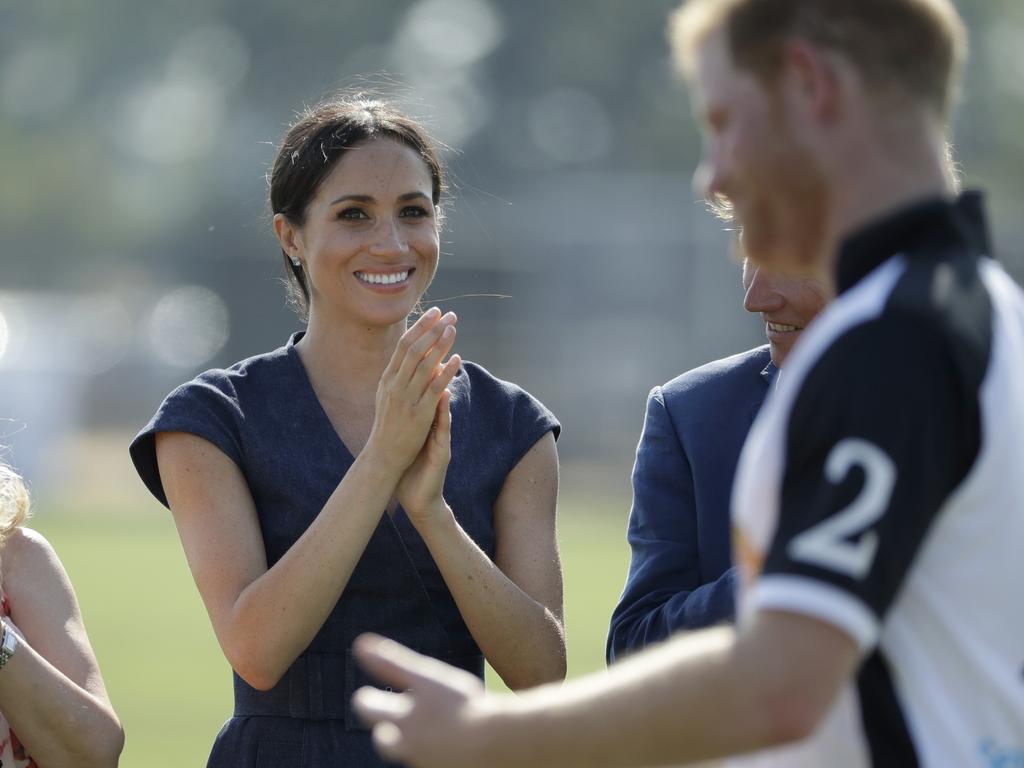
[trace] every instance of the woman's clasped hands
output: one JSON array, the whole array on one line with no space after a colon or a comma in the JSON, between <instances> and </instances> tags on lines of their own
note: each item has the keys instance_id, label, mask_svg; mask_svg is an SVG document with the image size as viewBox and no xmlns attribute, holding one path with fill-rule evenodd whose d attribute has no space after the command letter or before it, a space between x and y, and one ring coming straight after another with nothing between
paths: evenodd
<instances>
[{"instance_id":1,"label":"woman's clasped hands","mask_svg":"<svg viewBox=\"0 0 1024 768\"><path fill-rule=\"evenodd\" d=\"M450 393L447 388L462 364L459 355L453 354L445 361L455 342L457 316L452 312L443 314L435 307L425 312L403 335L381 378L376 395L375 417L367 447L398 476L395 495L411 521L418 529L451 514L443 498L443 487L450 456Z\"/></svg>"}]
</instances>

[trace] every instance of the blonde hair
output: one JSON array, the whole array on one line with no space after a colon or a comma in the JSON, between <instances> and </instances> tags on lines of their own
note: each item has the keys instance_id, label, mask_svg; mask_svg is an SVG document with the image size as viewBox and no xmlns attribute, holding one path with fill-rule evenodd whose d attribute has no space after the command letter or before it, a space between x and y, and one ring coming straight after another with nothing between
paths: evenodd
<instances>
[{"instance_id":1,"label":"blonde hair","mask_svg":"<svg viewBox=\"0 0 1024 768\"><path fill-rule=\"evenodd\" d=\"M796 36L842 53L853 64L868 85L878 90L893 88L916 103L927 105L941 118L947 118L954 103L960 74L967 54L967 34L962 20L950 0L689 0L672 16L670 36L676 61L687 75L693 72L695 56L708 37L724 28L735 64L770 81L781 67L783 42Z\"/></svg>"},{"instance_id":2,"label":"blonde hair","mask_svg":"<svg viewBox=\"0 0 1024 768\"><path fill-rule=\"evenodd\" d=\"M670 17L668 29L669 40L675 62L681 73L688 77L693 74L696 66L697 54L711 34L725 25L738 0L686 0Z\"/></svg>"},{"instance_id":3,"label":"blonde hair","mask_svg":"<svg viewBox=\"0 0 1024 768\"><path fill-rule=\"evenodd\" d=\"M30 511L30 498L26 487L21 477L0 459L0 548L12 532L26 520Z\"/></svg>"}]
</instances>

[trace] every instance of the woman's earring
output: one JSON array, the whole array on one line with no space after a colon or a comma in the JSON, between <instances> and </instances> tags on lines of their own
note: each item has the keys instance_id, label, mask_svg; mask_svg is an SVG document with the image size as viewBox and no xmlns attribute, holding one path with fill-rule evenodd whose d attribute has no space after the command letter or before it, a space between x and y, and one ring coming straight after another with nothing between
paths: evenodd
<instances>
[{"instance_id":1,"label":"woman's earring","mask_svg":"<svg viewBox=\"0 0 1024 768\"><path fill-rule=\"evenodd\" d=\"M291 261L294 267L301 267L301 262L299 258L295 257L291 257Z\"/></svg>"}]
</instances>

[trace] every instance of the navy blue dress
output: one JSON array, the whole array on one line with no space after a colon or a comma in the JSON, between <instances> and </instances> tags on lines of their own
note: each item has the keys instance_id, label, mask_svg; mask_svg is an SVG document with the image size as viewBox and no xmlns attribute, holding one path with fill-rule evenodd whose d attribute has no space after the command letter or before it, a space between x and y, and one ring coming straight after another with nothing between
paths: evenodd
<instances>
[{"instance_id":1,"label":"navy blue dress","mask_svg":"<svg viewBox=\"0 0 1024 768\"><path fill-rule=\"evenodd\" d=\"M386 765L373 751L370 736L350 710L351 693L371 680L351 658L350 643L361 632L374 631L483 677L483 658L421 537L400 508L393 517L384 513L338 602L313 640L272 691L260 692L234 674L235 707L214 745L207 768L357 768ZM131 457L143 481L160 502L167 505L156 460L155 435L166 430L193 433L213 443L239 466L253 496L266 549L268 567L273 566L312 523L354 460L323 411L295 348L301 332L280 349L241 362L225 370L210 370L172 392L130 446ZM507 476L525 453L550 430L557 438L560 427L552 413L521 388L498 379L476 364L465 362L451 384L452 456L443 492L460 525L492 559L496 548L492 509Z\"/></svg>"}]
</instances>

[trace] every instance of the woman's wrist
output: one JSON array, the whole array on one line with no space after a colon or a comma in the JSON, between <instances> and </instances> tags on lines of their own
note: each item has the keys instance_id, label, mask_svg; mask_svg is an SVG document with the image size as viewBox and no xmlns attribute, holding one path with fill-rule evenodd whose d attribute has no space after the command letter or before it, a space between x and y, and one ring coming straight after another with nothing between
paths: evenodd
<instances>
[{"instance_id":1,"label":"woman's wrist","mask_svg":"<svg viewBox=\"0 0 1024 768\"><path fill-rule=\"evenodd\" d=\"M372 434L361 452L357 455L353 466L359 466L369 473L374 482L385 486L389 489L389 493L394 490L405 471L406 467L400 465L400 462L395 462L393 454L391 452L378 448Z\"/></svg>"},{"instance_id":2,"label":"woman's wrist","mask_svg":"<svg viewBox=\"0 0 1024 768\"><path fill-rule=\"evenodd\" d=\"M457 526L453 512L442 497L426 507L422 509L405 509L406 513L428 545L431 543L430 539L451 531L455 530Z\"/></svg>"},{"instance_id":3,"label":"woman's wrist","mask_svg":"<svg viewBox=\"0 0 1024 768\"><path fill-rule=\"evenodd\" d=\"M18 647L19 639L12 626L7 620L0 620L0 669L2 669L14 655Z\"/></svg>"}]
</instances>

